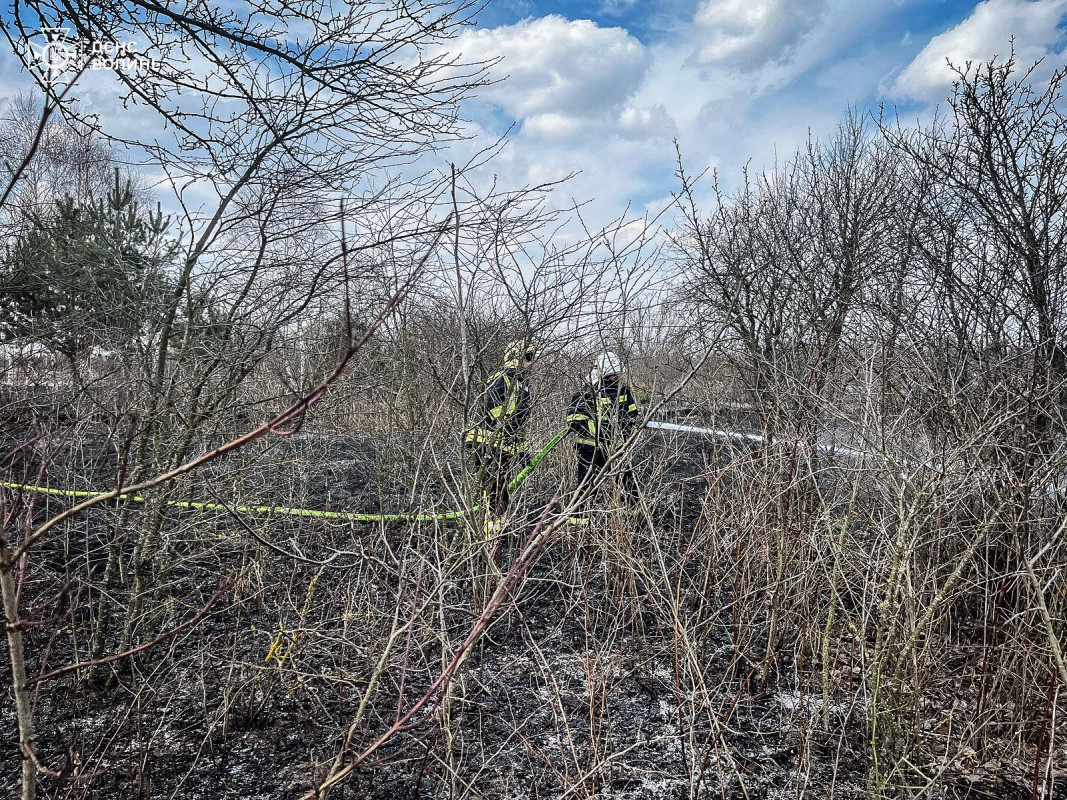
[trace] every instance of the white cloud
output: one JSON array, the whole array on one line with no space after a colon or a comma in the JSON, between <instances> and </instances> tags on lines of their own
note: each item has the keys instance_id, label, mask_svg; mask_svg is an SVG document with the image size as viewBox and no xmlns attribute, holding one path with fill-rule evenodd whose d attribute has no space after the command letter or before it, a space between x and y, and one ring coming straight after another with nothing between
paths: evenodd
<instances>
[{"instance_id":1,"label":"white cloud","mask_svg":"<svg viewBox=\"0 0 1067 800\"><path fill-rule=\"evenodd\" d=\"M480 93L480 99L522 124L511 136L506 152L489 168L502 185L529 184L575 172L578 176L557 190L554 203L596 199L582 209L585 220L596 228L630 205L630 210L661 209L668 192L676 187L674 139L678 140L689 175L717 167L726 186L734 185L747 161L757 170L789 157L811 132L818 136L832 131L850 103L862 101L876 91L880 79L900 58L896 37L865 45L861 55L853 45L892 14L894 3L875 0L756 0L752 7L728 0L702 0L697 18L646 47L622 29L550 17L463 35L459 47L465 59L501 56L493 74L511 78ZM499 132L501 114L470 107L482 126L479 138ZM700 196L710 191L710 176L697 188ZM835 69L846 52L852 57L845 68ZM708 61L695 57L704 48Z\"/></svg>"},{"instance_id":2,"label":"white cloud","mask_svg":"<svg viewBox=\"0 0 1067 800\"><path fill-rule=\"evenodd\" d=\"M528 137L534 137L545 142L572 147L581 140L599 142L607 138L614 137L630 140L659 140L668 141L677 134L677 124L662 104L645 106L629 103L616 113L585 117L549 112L528 117L523 122L522 132Z\"/></svg>"},{"instance_id":3,"label":"white cloud","mask_svg":"<svg viewBox=\"0 0 1067 800\"><path fill-rule=\"evenodd\" d=\"M633 9L638 0L601 0L600 6L600 10L603 14L616 16L628 13Z\"/></svg>"},{"instance_id":4,"label":"white cloud","mask_svg":"<svg viewBox=\"0 0 1067 800\"><path fill-rule=\"evenodd\" d=\"M526 119L523 124L523 131L527 134L540 138L560 140L573 138L581 133L585 127L583 119L555 112L548 112L541 114L536 114Z\"/></svg>"},{"instance_id":5,"label":"white cloud","mask_svg":"<svg viewBox=\"0 0 1067 800\"><path fill-rule=\"evenodd\" d=\"M638 100L638 93L646 80L653 61L652 52L622 28L603 28L588 20L569 20L552 15L496 28L467 32L450 48L467 60L499 59L491 75L501 81L480 91L478 101L490 104L522 124L517 142L525 149L561 162L574 163L575 153L584 153L590 163L597 161L608 139L667 146L678 129L666 107L653 98ZM643 159L631 153L629 163L640 164Z\"/></svg>"},{"instance_id":6,"label":"white cloud","mask_svg":"<svg viewBox=\"0 0 1067 800\"><path fill-rule=\"evenodd\" d=\"M654 53L623 28L602 27L589 20L569 20L553 15L511 25L467 32L448 48L468 61L500 58L491 75L505 80L478 92L479 104L488 104L521 124L490 169L501 185L538 184L575 176L555 191L553 205L564 206L597 198L582 211L586 222L596 228L619 213L631 198L658 194L674 170L672 139L679 129L665 100L642 91L654 62ZM480 139L499 126L499 115L485 116L474 107Z\"/></svg>"},{"instance_id":7,"label":"white cloud","mask_svg":"<svg viewBox=\"0 0 1067 800\"><path fill-rule=\"evenodd\" d=\"M827 9L827 0L703 0L696 14L694 22L698 36L695 58L699 63L723 65L741 71L758 69L769 61L780 61L788 57L805 35L816 25Z\"/></svg>"},{"instance_id":8,"label":"white cloud","mask_svg":"<svg viewBox=\"0 0 1067 800\"><path fill-rule=\"evenodd\" d=\"M895 96L923 100L938 100L956 77L945 60L961 68L968 61L987 61L995 55L1006 56L1009 50L1011 37L1015 37L1015 54L1018 61L1025 65L1045 56L1064 37L1058 27L1067 12L1067 0L986 0L977 5L969 16L956 26L934 37L899 75L887 91Z\"/></svg>"},{"instance_id":9,"label":"white cloud","mask_svg":"<svg viewBox=\"0 0 1067 800\"><path fill-rule=\"evenodd\" d=\"M560 117L581 118L595 117L619 108L640 84L649 65L649 55L643 45L622 28L602 28L588 20L569 20L553 15L490 29L475 30L463 34L450 48L463 54L466 59L482 60L503 59L493 70L494 77L507 79L479 92L479 98L493 103L513 117L519 119L555 114L548 126L558 125Z\"/></svg>"},{"instance_id":10,"label":"white cloud","mask_svg":"<svg viewBox=\"0 0 1067 800\"><path fill-rule=\"evenodd\" d=\"M619 136L629 139L644 139L671 138L677 134L677 126L671 115L662 103L651 106L627 105L620 113L615 124L615 130Z\"/></svg>"}]
</instances>

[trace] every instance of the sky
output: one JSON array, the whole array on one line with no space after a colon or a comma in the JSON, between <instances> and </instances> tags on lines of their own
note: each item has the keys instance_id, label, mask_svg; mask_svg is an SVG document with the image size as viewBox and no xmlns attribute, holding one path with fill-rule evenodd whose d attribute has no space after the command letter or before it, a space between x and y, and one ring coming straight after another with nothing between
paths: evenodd
<instances>
[{"instance_id":1,"label":"sky","mask_svg":"<svg viewBox=\"0 0 1067 800\"><path fill-rule=\"evenodd\" d=\"M478 27L463 34L454 46L465 55L480 58L502 57L495 74L508 79L483 91L466 109L479 136L488 139L514 125L509 149L494 167L516 184L534 183L581 171L563 190L578 200L593 198L602 217L624 209L657 212L677 187L675 140L688 174L717 169L725 186L735 185L745 164L762 171L787 158L810 136L829 137L850 108L873 113L883 106L906 122L927 118L950 91L952 76L945 58L957 64L1007 54L1013 36L1017 59L1025 64L1044 57L1047 70L1065 63L1067 0L743 0L496 0L481 14Z\"/></svg>"},{"instance_id":2,"label":"sky","mask_svg":"<svg viewBox=\"0 0 1067 800\"><path fill-rule=\"evenodd\" d=\"M555 192L556 205L588 201L585 212L596 226L625 211L654 214L666 206L677 187L675 142L689 174L717 170L726 188L737 183L745 164L762 171L787 158L810 136L828 138L850 108L869 113L883 106L906 122L926 118L949 93L952 77L945 58L957 63L1006 54L1013 36L1017 59L1025 64L1044 57L1046 72L1064 63L1067 52L1067 0L682 0L490 0L473 25L451 43L450 50L472 60L499 59L492 76L500 81L479 91L462 109L470 139L454 152L455 160L507 133L508 144L486 169L503 187L516 188L576 176ZM0 98L30 85L11 53L0 50ZM96 87L96 101L106 107L105 89ZM123 115L122 124L136 129L138 120Z\"/></svg>"}]
</instances>

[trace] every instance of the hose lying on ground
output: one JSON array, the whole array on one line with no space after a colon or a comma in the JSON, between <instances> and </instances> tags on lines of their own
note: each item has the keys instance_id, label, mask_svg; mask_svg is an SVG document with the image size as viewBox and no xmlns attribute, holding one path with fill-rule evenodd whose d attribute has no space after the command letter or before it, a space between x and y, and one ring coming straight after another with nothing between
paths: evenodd
<instances>
[{"instance_id":1,"label":"hose lying on ground","mask_svg":"<svg viewBox=\"0 0 1067 800\"><path fill-rule=\"evenodd\" d=\"M165 503L174 507L193 510L226 510L238 513L295 516L359 522L427 522L456 520L478 512L480 504L464 509L433 514L407 513L366 513L331 511L273 506L229 506L218 503L171 500ZM522 484L537 466L560 441L569 433L569 429L563 429L555 434L530 460L529 464L508 483L509 490L513 490ZM105 493L52 488L23 484L2 482L0 487L23 490L52 496L86 498L100 495ZM148 500L144 496L119 494L115 499L122 498L134 503L143 503Z\"/></svg>"},{"instance_id":2,"label":"hose lying on ground","mask_svg":"<svg viewBox=\"0 0 1067 800\"><path fill-rule=\"evenodd\" d=\"M219 503L171 500L166 503L174 507L195 510L228 510L236 513L307 517L358 522L428 522L457 520L476 513L481 509L480 505L458 510L431 514L409 513L368 513L319 510L261 505L232 507ZM695 427L649 420L644 426L650 429L747 440L761 442L765 438L758 434ZM538 465L570 432L565 428L556 433L530 460L529 464L509 482L508 489L513 490L520 486ZM0 483L0 487L25 490L53 496L87 498L105 493L52 488L13 483ZM871 456L864 451L846 447L819 445L819 449L854 458ZM145 503L147 498L137 495L120 495L130 502Z\"/></svg>"}]
</instances>

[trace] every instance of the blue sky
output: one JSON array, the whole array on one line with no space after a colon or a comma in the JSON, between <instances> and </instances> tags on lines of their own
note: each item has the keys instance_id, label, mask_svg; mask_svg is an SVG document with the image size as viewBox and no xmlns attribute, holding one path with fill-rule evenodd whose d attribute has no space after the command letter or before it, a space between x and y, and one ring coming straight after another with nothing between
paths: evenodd
<instances>
[{"instance_id":1,"label":"blue sky","mask_svg":"<svg viewBox=\"0 0 1067 800\"><path fill-rule=\"evenodd\" d=\"M470 59L500 59L493 74L502 81L481 91L463 109L471 139L446 156L462 162L465 154L490 143L510 129L508 146L484 171L508 189L579 174L555 193L557 204L591 200L585 214L594 225L606 222L626 208L639 213L663 208L675 187L675 139L691 174L714 168L729 187L746 163L758 171L787 158L811 136L829 137L849 107L870 111L883 104L906 120L928 117L949 92L952 77L944 61L980 60L1006 53L1012 36L1021 63L1045 58L1045 73L1064 63L1067 0L617 0L492 0L478 17L478 23L452 42L450 49ZM0 53L0 98L29 86L10 53ZM105 83L87 81L79 100L106 109L115 104ZM145 122L125 111L108 117L132 132Z\"/></svg>"},{"instance_id":2,"label":"blue sky","mask_svg":"<svg viewBox=\"0 0 1067 800\"><path fill-rule=\"evenodd\" d=\"M485 28L516 23L521 19L555 14L571 19L589 19L603 27L621 26L646 45L677 35L689 24L701 4L692 0L500 0L489 4L479 17L479 24ZM897 18L893 26L934 34L958 23L968 16L976 4L971 0L931 0L919 3L897 2L886 0L879 6ZM889 30L872 28L866 32L869 39L882 39Z\"/></svg>"},{"instance_id":3,"label":"blue sky","mask_svg":"<svg viewBox=\"0 0 1067 800\"><path fill-rule=\"evenodd\" d=\"M906 120L927 118L950 91L951 77L944 59L959 63L1007 53L1012 36L1020 62L1045 58L1045 72L1064 63L1066 0L735 0L497 0L481 14L478 29L462 35L455 48L473 57L503 57L496 74L509 80L486 91L467 110L477 136L486 141L515 122L508 154L493 167L516 183L533 183L581 170L564 191L577 199L595 198L597 212L605 218L625 207L654 211L663 206L675 185L673 140L677 139L689 172L717 169L727 185L737 180L743 165L762 170L801 147L809 133L818 138L830 135L849 107L872 111L883 104Z\"/></svg>"}]
</instances>

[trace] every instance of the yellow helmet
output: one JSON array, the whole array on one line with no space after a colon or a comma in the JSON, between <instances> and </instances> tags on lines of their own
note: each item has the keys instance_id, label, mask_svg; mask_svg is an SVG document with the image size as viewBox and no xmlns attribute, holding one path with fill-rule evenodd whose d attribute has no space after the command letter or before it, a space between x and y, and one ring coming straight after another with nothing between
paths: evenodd
<instances>
[{"instance_id":1,"label":"yellow helmet","mask_svg":"<svg viewBox=\"0 0 1067 800\"><path fill-rule=\"evenodd\" d=\"M519 366L520 362L524 360L533 360L536 356L536 350L530 343L528 339L524 338L509 343L505 350L504 357L505 365L515 367Z\"/></svg>"}]
</instances>

